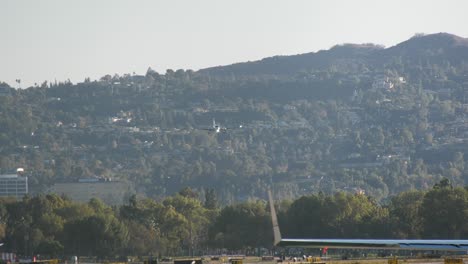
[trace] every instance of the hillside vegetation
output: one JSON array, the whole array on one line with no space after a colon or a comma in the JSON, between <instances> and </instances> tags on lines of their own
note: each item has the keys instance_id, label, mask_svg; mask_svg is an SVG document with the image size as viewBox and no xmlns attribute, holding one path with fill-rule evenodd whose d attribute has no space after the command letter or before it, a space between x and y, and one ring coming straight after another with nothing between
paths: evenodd
<instances>
[{"instance_id":1,"label":"hillside vegetation","mask_svg":"<svg viewBox=\"0 0 468 264\"><path fill-rule=\"evenodd\" d=\"M468 169L465 164L468 148L468 39L444 33L430 35L419 35L390 48L369 44L345 44L314 53L266 58L262 60L194 71L168 70L163 74L148 69L146 75L107 75L96 81L45 83L24 89L13 89L4 83L0 84L0 174L18 167L25 167L33 193L47 192L53 183L76 181L81 178L97 177L132 182L138 195L152 198L164 198L187 186L204 194L206 188L214 189L221 203L226 204L263 196L270 184L280 199L295 198L305 194L320 193L332 194L338 191L369 194L381 202L403 191L430 188L445 177L455 186L468 185ZM219 133L208 131L213 121L232 129Z\"/></svg>"}]
</instances>

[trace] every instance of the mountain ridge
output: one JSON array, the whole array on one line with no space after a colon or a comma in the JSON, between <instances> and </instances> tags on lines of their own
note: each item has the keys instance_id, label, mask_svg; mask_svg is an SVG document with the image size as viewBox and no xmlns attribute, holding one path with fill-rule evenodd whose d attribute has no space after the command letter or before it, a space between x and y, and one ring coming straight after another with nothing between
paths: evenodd
<instances>
[{"instance_id":1,"label":"mountain ridge","mask_svg":"<svg viewBox=\"0 0 468 264\"><path fill-rule=\"evenodd\" d=\"M338 44L327 50L291 55L266 57L260 60L250 62L241 62L228 65L211 67L199 70L198 72L213 75L253 75L257 74L272 75L286 75L293 74L303 71L325 69L338 61L347 60L364 60L376 63L375 67L387 63L387 58L392 56L415 57L435 57L446 56L451 60L458 63L460 57L468 57L468 38L464 38L450 33L436 33L434 34L417 34L407 40L390 47L386 48L380 45L371 43L357 44L352 43Z\"/></svg>"}]
</instances>

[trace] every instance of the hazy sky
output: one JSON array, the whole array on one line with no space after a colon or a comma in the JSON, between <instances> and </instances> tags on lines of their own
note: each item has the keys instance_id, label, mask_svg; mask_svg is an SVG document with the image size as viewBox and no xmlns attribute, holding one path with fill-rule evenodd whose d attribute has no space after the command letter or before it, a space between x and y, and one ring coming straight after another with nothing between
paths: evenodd
<instances>
[{"instance_id":1,"label":"hazy sky","mask_svg":"<svg viewBox=\"0 0 468 264\"><path fill-rule=\"evenodd\" d=\"M282 1L270 0L259 1L253 0L166 0L131 1L107 0L0 0L0 80L16 87L15 79L22 79L22 87L49 80L80 82L86 77L97 79L106 74L119 74L130 73L145 74L148 66L164 74L167 69L196 69L264 58L269 56L297 54L327 49L336 44L349 43L373 43L391 46L403 41L420 32L426 33L447 32L468 38L468 0L391 0L387 1L371 0Z\"/></svg>"}]
</instances>

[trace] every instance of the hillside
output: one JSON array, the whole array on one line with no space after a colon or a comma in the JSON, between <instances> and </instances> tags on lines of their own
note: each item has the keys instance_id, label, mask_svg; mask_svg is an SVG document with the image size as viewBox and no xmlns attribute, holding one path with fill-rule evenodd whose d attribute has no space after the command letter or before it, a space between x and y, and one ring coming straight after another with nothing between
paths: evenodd
<instances>
[{"instance_id":1,"label":"hillside","mask_svg":"<svg viewBox=\"0 0 468 264\"><path fill-rule=\"evenodd\" d=\"M468 150L468 39L441 33L414 37L393 47L385 48L372 44L345 44L314 53L266 58L262 60L204 69L199 71L170 70L162 74L149 69L146 75L107 75L96 81L48 83L22 90L14 90L4 83L0 83L0 174L23 166L30 177L31 191L48 192L55 183L74 182L84 178L112 179L130 183L139 195L161 199L189 186L203 193L209 189L215 189L220 201L226 204L263 196L269 185L273 185L279 198L294 198L307 193L333 193L339 191L369 194L379 200L384 200L400 192L412 189L428 189L445 177L455 185L468 185L468 168L465 164ZM228 129L220 133L212 132L212 120Z\"/></svg>"},{"instance_id":2,"label":"hillside","mask_svg":"<svg viewBox=\"0 0 468 264\"><path fill-rule=\"evenodd\" d=\"M370 56L383 48L376 45L370 44L356 45L354 44L336 45L329 50L324 50L314 53L310 53L288 56L278 56L266 58L259 61L240 63L227 66L220 66L199 70L202 73L217 75L227 75L231 74L246 75L287 75L296 74L303 71L319 70L323 70L337 63L348 60L355 61L369 59Z\"/></svg>"},{"instance_id":3,"label":"hillside","mask_svg":"<svg viewBox=\"0 0 468 264\"><path fill-rule=\"evenodd\" d=\"M437 33L439 34L421 35L416 35L408 40L388 48L373 44L347 44L337 45L328 50L324 50L314 53L308 53L289 56L278 56L266 58L259 61L231 64L233 65L213 67L201 70L199 72L215 75L228 75L232 74L239 75L289 75L301 72L324 70L334 65L345 63L369 63L373 66L382 69L386 63L390 62L392 58L401 57L416 59L426 59L435 57L448 60L453 63L463 61L468 55L468 39L446 33Z\"/></svg>"}]
</instances>

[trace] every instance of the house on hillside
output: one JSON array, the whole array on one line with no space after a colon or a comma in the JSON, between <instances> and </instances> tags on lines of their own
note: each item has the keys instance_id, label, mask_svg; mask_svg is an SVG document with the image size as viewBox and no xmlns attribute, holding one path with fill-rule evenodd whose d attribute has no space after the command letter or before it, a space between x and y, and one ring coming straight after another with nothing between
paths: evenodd
<instances>
[{"instance_id":1,"label":"house on hillside","mask_svg":"<svg viewBox=\"0 0 468 264\"><path fill-rule=\"evenodd\" d=\"M379 77L375 79L372 84L372 88L376 90L392 90L394 87L394 83L391 81L390 81L388 77Z\"/></svg>"}]
</instances>

